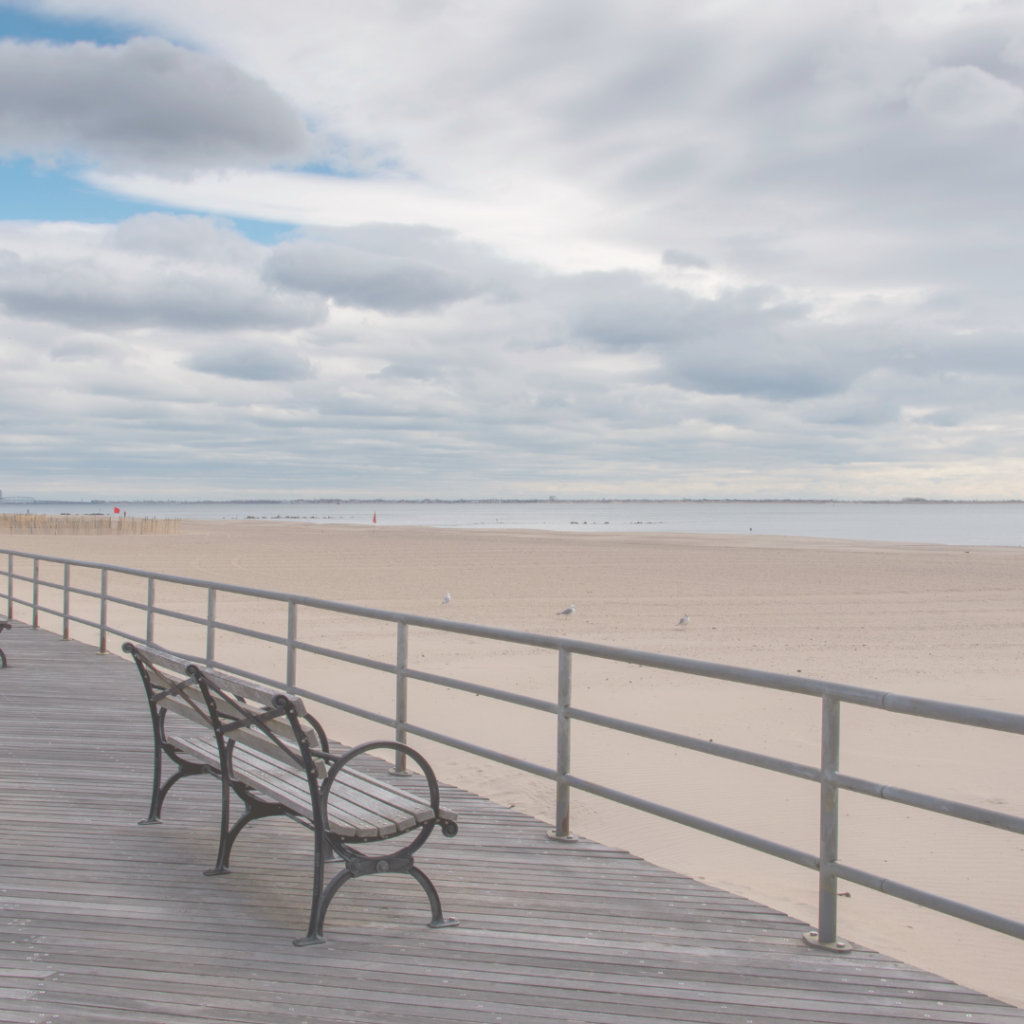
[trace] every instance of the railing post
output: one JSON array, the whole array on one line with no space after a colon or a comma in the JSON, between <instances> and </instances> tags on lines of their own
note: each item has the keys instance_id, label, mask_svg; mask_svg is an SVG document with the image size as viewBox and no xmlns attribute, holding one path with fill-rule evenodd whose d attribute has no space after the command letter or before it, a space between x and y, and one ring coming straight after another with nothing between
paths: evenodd
<instances>
[{"instance_id":1,"label":"railing post","mask_svg":"<svg viewBox=\"0 0 1024 1024\"><path fill-rule=\"evenodd\" d=\"M288 610L287 649L286 676L286 687L289 691L296 687L296 651L294 645L297 635L297 604L293 601L288 601Z\"/></svg>"},{"instance_id":2,"label":"railing post","mask_svg":"<svg viewBox=\"0 0 1024 1024\"><path fill-rule=\"evenodd\" d=\"M13 554L8 553L8 563L7 574L8 578L7 611L7 619L11 620L13 616Z\"/></svg>"},{"instance_id":3,"label":"railing post","mask_svg":"<svg viewBox=\"0 0 1024 1024\"><path fill-rule=\"evenodd\" d=\"M397 622L396 670L396 692L395 715L396 724L395 737L397 743L407 743L407 733L405 727L408 715L407 694L407 679L405 672L408 666L408 625L403 622ZM392 774L401 775L408 775L406 754L396 750Z\"/></svg>"},{"instance_id":4,"label":"railing post","mask_svg":"<svg viewBox=\"0 0 1024 1024\"><path fill-rule=\"evenodd\" d=\"M806 932L803 939L811 945L839 952L849 952L852 948L851 944L837 938L837 880L834 870L838 857L838 831L839 823L838 790L834 780L839 769L841 700L830 694L825 694L822 700L819 872L819 918L817 931Z\"/></svg>"},{"instance_id":5,"label":"railing post","mask_svg":"<svg viewBox=\"0 0 1024 1024\"><path fill-rule=\"evenodd\" d=\"M146 644L149 645L153 644L155 629L154 613L155 599L155 579L150 576L148 580L147 601Z\"/></svg>"},{"instance_id":6,"label":"railing post","mask_svg":"<svg viewBox=\"0 0 1024 1024\"><path fill-rule=\"evenodd\" d=\"M99 653L103 654L107 653L107 614L108 604L107 600L108 586L108 569L101 569L100 604L100 623L99 646Z\"/></svg>"},{"instance_id":7,"label":"railing post","mask_svg":"<svg viewBox=\"0 0 1024 1024\"><path fill-rule=\"evenodd\" d=\"M69 631L70 597L70 574L71 566L67 561L64 565L63 592L63 640L68 640L70 635Z\"/></svg>"},{"instance_id":8,"label":"railing post","mask_svg":"<svg viewBox=\"0 0 1024 1024\"><path fill-rule=\"evenodd\" d=\"M570 743L570 731L571 721L568 715L571 705L572 667L572 656L570 652L560 648L558 664L558 699L556 774L556 827L547 833L548 837L554 840L564 842L574 842L578 839L570 830L570 787L566 779L571 770Z\"/></svg>"},{"instance_id":9,"label":"railing post","mask_svg":"<svg viewBox=\"0 0 1024 1024\"><path fill-rule=\"evenodd\" d=\"M32 617L32 629L39 629L39 558L33 558L33 594Z\"/></svg>"},{"instance_id":10,"label":"railing post","mask_svg":"<svg viewBox=\"0 0 1024 1024\"><path fill-rule=\"evenodd\" d=\"M205 662L208 667L213 665L215 658L216 588L210 587L208 591L208 602L206 624L206 653Z\"/></svg>"}]
</instances>

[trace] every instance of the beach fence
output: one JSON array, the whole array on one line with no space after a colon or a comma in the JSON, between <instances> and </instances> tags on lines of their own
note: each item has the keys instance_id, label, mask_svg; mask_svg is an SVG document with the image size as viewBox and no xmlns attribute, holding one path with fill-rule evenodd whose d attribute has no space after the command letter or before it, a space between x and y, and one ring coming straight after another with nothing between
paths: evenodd
<instances>
[{"instance_id":1,"label":"beach fence","mask_svg":"<svg viewBox=\"0 0 1024 1024\"><path fill-rule=\"evenodd\" d=\"M169 519L115 516L99 514L88 514L84 515L64 514L53 515L22 513L8 514L0 514L0 534L87 535L179 534L181 519Z\"/></svg>"},{"instance_id":2,"label":"beach fence","mask_svg":"<svg viewBox=\"0 0 1024 1024\"><path fill-rule=\"evenodd\" d=\"M397 741L404 744L411 734L548 780L553 784L555 828L548 833L552 840L571 842L570 809L572 791L587 793L720 838L818 873L818 928L803 935L808 944L835 952L849 952L853 945L837 937L837 883L839 879L1023 940L1024 923L845 863L839 859L839 793L845 791L1020 835L1024 833L1024 817L841 773L839 762L842 705L857 705L881 712L1024 736L1024 715L903 695L797 676L753 670L607 645L370 608L309 597L102 564L0 549L5 568L8 619L16 608L28 611L34 629L43 615L58 619L68 640L71 622L98 630L99 652L106 653L110 635L129 642L158 646L157 619L189 623L206 635L202 649L170 652L194 662L264 683L393 730ZM572 771L571 733L574 721L806 781L819 789L819 850L805 851L582 778ZM795 694L821 701L820 763L805 764L589 711L573 702L573 665L576 658L599 659ZM411 680L531 709L557 718L553 768L449 736L409 720L408 684ZM553 699L547 700L417 669L410 664L409 627L557 652L557 679L552 680ZM302 687L296 658L299 653L380 672L395 682L394 711L386 715ZM299 639L299 616L302 609L395 625L395 661L386 662ZM283 649L284 669L279 679L259 674L217 658L217 640L222 633L246 637ZM278 606L287 625L284 634L257 631L217 617L218 596L233 595ZM190 591L196 613L157 604L157 584ZM133 611L143 629L136 634L110 624L110 606ZM145 589L145 601L114 594L110 585L117 580ZM99 608L96 619L72 613L72 598ZM72 582L84 576L98 581L99 590ZM58 598L62 605L55 609L44 602L44 593ZM405 756L397 753L394 771L406 771ZM45 579L42 568L59 578Z\"/></svg>"}]
</instances>

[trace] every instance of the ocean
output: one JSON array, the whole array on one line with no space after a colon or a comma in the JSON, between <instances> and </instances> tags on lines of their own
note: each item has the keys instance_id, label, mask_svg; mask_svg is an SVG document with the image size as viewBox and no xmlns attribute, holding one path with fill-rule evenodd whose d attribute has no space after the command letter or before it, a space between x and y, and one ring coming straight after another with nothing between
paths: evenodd
<instances>
[{"instance_id":1,"label":"ocean","mask_svg":"<svg viewBox=\"0 0 1024 1024\"><path fill-rule=\"evenodd\" d=\"M371 525L375 514L380 526L421 526L454 529L527 529L584 532L657 532L797 536L840 539L970 545L1024 546L1024 502L895 502L679 501L443 501L268 502L143 502L118 504L128 515L201 520L253 519ZM39 514L112 514L114 503L34 502L28 505L5 501L0 504L0 513L29 511Z\"/></svg>"}]
</instances>

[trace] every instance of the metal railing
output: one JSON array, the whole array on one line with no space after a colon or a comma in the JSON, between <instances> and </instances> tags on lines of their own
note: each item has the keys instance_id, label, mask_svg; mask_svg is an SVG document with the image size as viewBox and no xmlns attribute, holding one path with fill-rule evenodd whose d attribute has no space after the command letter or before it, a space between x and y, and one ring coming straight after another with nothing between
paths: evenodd
<instances>
[{"instance_id":1,"label":"metal railing","mask_svg":"<svg viewBox=\"0 0 1024 1024\"><path fill-rule=\"evenodd\" d=\"M555 784L555 826L550 837L570 842L570 794L574 788L704 832L819 872L819 929L804 936L812 944L843 952L852 946L837 938L837 880L842 879L1023 940L1024 923L886 878L839 861L839 790L844 790L1023 835L1024 818L847 775L839 771L840 715L842 703L1024 736L1024 715L906 696L837 683L735 667L569 639L375 609L309 597L127 568L0 549L7 557L7 616L12 619L15 605L31 609L32 628L38 628L40 613L59 617L67 640L72 622L99 630L99 652L106 652L108 635L154 645L157 615L206 628L205 654L175 651L180 656L277 687L394 730L399 743L414 735L550 780ZM820 789L819 851L813 854L574 776L571 767L571 723L576 721L817 783ZM573 655L612 661L810 696L822 700L821 765L812 766L584 710L572 704ZM554 769L427 729L408 720L408 683L410 679L479 695L558 716ZM409 666L409 626L558 651L557 699L549 701L415 669ZM304 652L395 676L395 714L391 717L299 687L296 652ZM396 653L394 665L299 640L298 608L316 609L396 624ZM286 648L284 682L216 660L216 637L224 631ZM232 594L280 603L287 606L287 635L280 637L217 619L217 594ZM160 582L207 591L206 615L194 615L156 605L156 584ZM111 626L107 613L110 604L146 613L144 638ZM146 603L111 594L110 574L147 580ZM71 613L71 595L100 601L98 622ZM99 592L72 585L72 567L100 572ZM63 599L60 610L40 604L40 588L60 591ZM63 565L62 583L40 578L40 563ZM15 559L31 560L32 576L15 572ZM31 600L16 596L15 582L31 584ZM397 754L394 771L405 772L404 755Z\"/></svg>"}]
</instances>

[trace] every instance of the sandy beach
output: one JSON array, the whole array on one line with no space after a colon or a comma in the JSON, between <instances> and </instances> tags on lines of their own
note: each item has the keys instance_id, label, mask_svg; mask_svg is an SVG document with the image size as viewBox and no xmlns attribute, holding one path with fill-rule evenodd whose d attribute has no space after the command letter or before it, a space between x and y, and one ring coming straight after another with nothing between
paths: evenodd
<instances>
[{"instance_id":1,"label":"sandy beach","mask_svg":"<svg viewBox=\"0 0 1024 1024\"><path fill-rule=\"evenodd\" d=\"M713 535L560 533L234 522L184 522L181 535L103 537L3 536L7 548L122 565L534 632L560 635L1024 713L1022 634L1024 548L977 548ZM577 725L572 736L574 774L816 853L818 792L813 784ZM843 793L841 800L840 855L848 864L1024 920L1024 837ZM573 703L581 707L812 764L819 758L819 700L576 658ZM846 706L843 711L844 772L1023 815L1022 739ZM573 794L572 830L812 921L816 919L816 874L599 799ZM1024 1007L1021 943L841 882L840 935ZM546 715L415 682L410 684L410 721L544 764L554 764L554 720ZM554 700L556 689L555 654L415 629L410 634L410 663L418 668ZM417 742L445 780L552 821L553 784L443 747ZM300 658L300 684L390 714L394 679L358 669ZM340 620L302 611L299 637L390 662L394 656L394 627L365 620ZM249 627L284 633L283 609L222 597L218 615ZM280 653L223 637L217 654L271 674L281 669ZM382 736L379 727L330 711L323 716L333 734L347 742ZM160 621L157 641L201 654L200 633L191 626ZM205 601L162 585L157 602L204 614ZM95 631L75 627L72 636L95 643ZM112 619L138 632L138 616ZM554 614L572 602L578 611L569 619Z\"/></svg>"}]
</instances>

